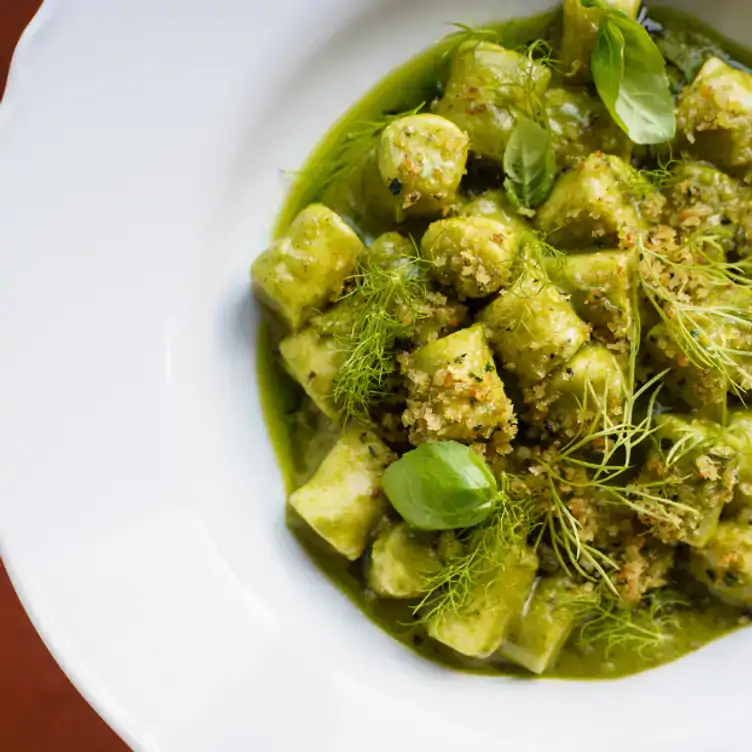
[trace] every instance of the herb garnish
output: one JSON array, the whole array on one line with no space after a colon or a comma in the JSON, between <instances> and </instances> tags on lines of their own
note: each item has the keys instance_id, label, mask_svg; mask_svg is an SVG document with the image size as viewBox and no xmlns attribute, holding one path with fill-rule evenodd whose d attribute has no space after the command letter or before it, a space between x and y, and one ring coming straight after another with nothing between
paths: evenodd
<instances>
[{"instance_id":1,"label":"herb garnish","mask_svg":"<svg viewBox=\"0 0 752 752\"><path fill-rule=\"evenodd\" d=\"M610 557L584 539L581 524L569 506L570 497L583 496L607 505L627 508L637 513L646 513L645 502L653 502L659 505L656 511L662 521L671 524L670 515L661 513L661 506L681 506L683 511L693 511L659 495L663 482L645 483L625 483L620 479L634 469L632 458L636 449L655 432L653 416L658 390L654 390L650 396L645 416L639 423L632 420L634 405L652 389L665 374L661 373L636 392L625 394L625 420L615 424L604 410L582 428L581 435L560 449L552 449L536 458L530 470L536 479L530 490L544 510L539 540L547 533L555 556L560 566L570 574L574 572L588 580L602 582L616 596L617 592L609 575L619 567ZM588 415L587 404L583 404L582 415ZM597 401L605 403L605 395Z\"/></svg>"},{"instance_id":2,"label":"herb garnish","mask_svg":"<svg viewBox=\"0 0 752 752\"><path fill-rule=\"evenodd\" d=\"M374 120L357 122L343 138L339 146L323 160L307 167L302 176L309 185L310 195L321 196L333 184L348 177L357 169L362 167L375 148L382 132L394 121L418 114L425 108L425 102L412 109L398 114L386 114Z\"/></svg>"},{"instance_id":3,"label":"herb garnish","mask_svg":"<svg viewBox=\"0 0 752 752\"><path fill-rule=\"evenodd\" d=\"M386 258L371 250L358 259L355 275L350 279L355 288L341 300L348 306L350 325L345 332L336 334L338 345L347 355L334 380L333 399L339 408L342 421L356 419L363 423L369 423L372 408L389 393L389 381L396 368L396 346L399 341L409 339L414 335L416 323L430 314L425 276L425 264L413 242L411 253L396 250Z\"/></svg>"},{"instance_id":4,"label":"herb garnish","mask_svg":"<svg viewBox=\"0 0 752 752\"><path fill-rule=\"evenodd\" d=\"M459 48L470 45L478 45L485 42L500 45L502 44L502 35L499 29L488 26L475 26L458 23L452 23L449 25L457 30L445 36L445 40L453 42L452 46L447 49L445 55L455 54Z\"/></svg>"},{"instance_id":5,"label":"herb garnish","mask_svg":"<svg viewBox=\"0 0 752 752\"><path fill-rule=\"evenodd\" d=\"M673 139L676 132L676 121L673 101L664 58L645 28L622 12L606 8L599 0L581 0L584 7L599 7L603 12L591 60L591 69L598 93L615 121L627 134L634 143L644 145L664 143Z\"/></svg>"},{"instance_id":6,"label":"herb garnish","mask_svg":"<svg viewBox=\"0 0 752 752\"><path fill-rule=\"evenodd\" d=\"M741 396L752 387L752 352L739 347L736 341L742 336L752 338L752 281L749 277L749 261L725 262L721 242L725 236L723 228L699 229L676 248L662 248L660 244L641 237L638 242L640 258L637 268L639 281L644 297L650 302L688 362L701 369L720 374L733 392ZM698 304L693 288L698 284L710 295L710 299Z\"/></svg>"},{"instance_id":7,"label":"herb garnish","mask_svg":"<svg viewBox=\"0 0 752 752\"><path fill-rule=\"evenodd\" d=\"M422 530L445 530L469 528L481 523L488 518L497 502L499 494L496 481L485 461L469 447L453 441L422 444L404 455L387 469L382 479L383 489L393 506L412 527Z\"/></svg>"},{"instance_id":8,"label":"herb garnish","mask_svg":"<svg viewBox=\"0 0 752 752\"><path fill-rule=\"evenodd\" d=\"M642 604L632 607L622 604L609 593L601 593L598 601L583 600L582 610L589 618L582 626L577 637L577 642L580 647L595 645L602 645L606 659L617 649L632 651L645 658L650 651L655 651L671 639L679 624L676 614L676 610L687 605L686 601L674 595L659 593L650 594Z\"/></svg>"},{"instance_id":9,"label":"herb garnish","mask_svg":"<svg viewBox=\"0 0 752 752\"><path fill-rule=\"evenodd\" d=\"M525 545L526 541L536 524L534 515L526 497L519 496L514 490L517 480L512 474L502 473L499 480L496 502L490 514L485 521L472 529L459 547L459 552L450 557L443 568L436 574L425 577L425 595L414 611L423 623L461 610L481 585L489 587L495 578L503 575L504 565L510 552Z\"/></svg>"},{"instance_id":10,"label":"herb garnish","mask_svg":"<svg viewBox=\"0 0 752 752\"><path fill-rule=\"evenodd\" d=\"M552 189L556 174L556 162L552 138L548 129L530 119L524 117L519 119L511 135L504 154L503 165L506 176L504 187L511 202L520 212L529 216L534 214L534 209L546 200Z\"/></svg>"}]
</instances>

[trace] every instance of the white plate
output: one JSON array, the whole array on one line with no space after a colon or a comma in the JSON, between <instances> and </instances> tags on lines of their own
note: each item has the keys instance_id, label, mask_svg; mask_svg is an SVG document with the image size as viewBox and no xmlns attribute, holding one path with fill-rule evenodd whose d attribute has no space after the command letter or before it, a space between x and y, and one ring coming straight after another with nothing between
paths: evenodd
<instances>
[{"instance_id":1,"label":"white plate","mask_svg":"<svg viewBox=\"0 0 752 752\"><path fill-rule=\"evenodd\" d=\"M20 45L2 112L0 147L0 354L0 528L5 562L36 627L79 689L135 749L168 752L233 752L237 750L452 750L477 748L527 750L735 750L747 746L745 723L752 696L752 630L736 634L668 667L614 683L537 682L461 675L424 662L367 621L306 559L284 528L282 486L260 413L254 370L256 312L248 290L248 264L265 245L287 184L280 169L294 169L338 115L390 69L445 33L445 20L478 21L541 10L547 0L48 0ZM752 38L752 18L743 0L676 2L697 11L737 38Z\"/></svg>"}]
</instances>

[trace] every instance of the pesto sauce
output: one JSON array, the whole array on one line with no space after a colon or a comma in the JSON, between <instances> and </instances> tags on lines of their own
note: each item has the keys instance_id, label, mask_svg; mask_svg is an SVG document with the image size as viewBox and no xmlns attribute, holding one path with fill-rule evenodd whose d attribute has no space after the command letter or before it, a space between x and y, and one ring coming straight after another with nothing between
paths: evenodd
<instances>
[{"instance_id":1,"label":"pesto sauce","mask_svg":"<svg viewBox=\"0 0 752 752\"><path fill-rule=\"evenodd\" d=\"M367 239L393 227L363 223L349 185L332 185L322 193L308 178L315 166L331 156L355 123L380 118L386 113L404 112L436 98L445 80L454 40L444 39L387 76L339 120L310 155L299 178L291 189L276 224L275 235L282 235L299 211L311 202L321 201L347 219ZM280 325L266 313L260 328L257 357L259 391L270 438L282 472L288 494L307 481L336 439L336 428L313 405L300 386L289 377L279 361L277 346L282 335ZM608 679L629 675L676 659L736 629L748 620L739 612L698 591L689 607L678 610L674 626L661 646L638 654L626 646L609 649L604 645L583 649L577 646L576 633L563 650L556 668L547 677L574 679ZM468 659L427 638L416 626L412 611L415 602L377 598L364 587L363 561L351 562L331 550L288 505L287 525L314 562L369 618L402 643L428 659L459 670L487 674L506 674L528 679L535 678L525 670L509 664ZM673 9L650 6L648 17L660 23L683 51L680 63L686 67L699 67L708 54L719 55L737 67L752 68L752 52L731 41L692 16ZM559 9L533 17L488 25L500 32L504 47L518 47L539 39L555 40L561 28Z\"/></svg>"}]
</instances>

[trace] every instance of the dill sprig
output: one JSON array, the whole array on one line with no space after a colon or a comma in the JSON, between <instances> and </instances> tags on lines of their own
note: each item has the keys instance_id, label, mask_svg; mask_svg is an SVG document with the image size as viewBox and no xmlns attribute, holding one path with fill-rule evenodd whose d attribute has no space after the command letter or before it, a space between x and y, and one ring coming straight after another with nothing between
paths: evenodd
<instances>
[{"instance_id":1,"label":"dill sprig","mask_svg":"<svg viewBox=\"0 0 752 752\"><path fill-rule=\"evenodd\" d=\"M547 241L547 235L541 232L531 230L526 233L521 243L516 257L512 266L512 282L509 287L509 292L517 297L526 298L539 294L543 287L552 284L546 270L550 263L554 268L559 268L566 263L566 254L556 248ZM521 317L509 325L518 326L525 325Z\"/></svg>"},{"instance_id":2,"label":"dill sprig","mask_svg":"<svg viewBox=\"0 0 752 752\"><path fill-rule=\"evenodd\" d=\"M471 25L455 22L448 25L456 30L448 35L443 40L451 43L444 55L455 54L460 48L477 46L483 43L489 43L504 46L504 36L501 24L491 25ZM556 57L555 49L546 39L538 39L526 44L515 47L515 51L542 65L558 70L559 61Z\"/></svg>"},{"instance_id":3,"label":"dill sprig","mask_svg":"<svg viewBox=\"0 0 752 752\"><path fill-rule=\"evenodd\" d=\"M587 389L582 406L582 426L578 435L562 448L550 450L537 459L531 471L539 480L539 494L544 512L538 544L546 533L553 552L561 568L571 575L575 573L590 581L600 582L614 594L619 594L610 576L620 568L613 559L586 540L582 524L570 507L570 499L581 497L590 499L598 503L628 509L638 515L647 515L668 525L678 524L672 510L692 514L696 511L660 493L669 483L668 479L650 481L642 480L623 482L634 469L633 456L636 450L656 432L654 413L664 371L638 389L631 388L625 395L624 418L616 423L607 410L608 384L605 395L597 395L593 388ZM637 422L634 418L637 402L647 399L644 417ZM591 414L588 408L588 391L601 408Z\"/></svg>"},{"instance_id":4,"label":"dill sprig","mask_svg":"<svg viewBox=\"0 0 752 752\"><path fill-rule=\"evenodd\" d=\"M548 118L544 92L540 88L537 80L534 66L529 63L535 63L553 68L556 64L552 47L546 41L538 40L519 51L524 55L518 67L521 82L507 84L511 87L519 87L522 93L521 101L522 105L518 109L518 117L528 117L550 133L550 123Z\"/></svg>"},{"instance_id":5,"label":"dill sprig","mask_svg":"<svg viewBox=\"0 0 752 752\"><path fill-rule=\"evenodd\" d=\"M484 523L472 529L462 547L462 553L452 556L438 573L425 578L425 595L414 609L414 614L419 615L420 621L424 623L448 614L456 613L465 607L482 586L488 588L503 574L506 561L511 551L524 545L536 523L534 511L526 495L521 495L515 490L520 480L510 473L502 473L499 480L499 491L494 511Z\"/></svg>"},{"instance_id":6,"label":"dill sprig","mask_svg":"<svg viewBox=\"0 0 752 752\"><path fill-rule=\"evenodd\" d=\"M391 379L396 367L396 345L401 340L408 340L414 335L416 323L430 315L427 299L425 265L413 241L411 253L396 251L390 253L388 257L372 253L363 254L359 259L355 274L349 281L353 289L342 298L348 307L348 325L344 331L334 333L339 348L348 355L334 379L333 400L338 406L343 423L352 418L367 424L371 422L371 409L390 393Z\"/></svg>"},{"instance_id":7,"label":"dill sprig","mask_svg":"<svg viewBox=\"0 0 752 752\"><path fill-rule=\"evenodd\" d=\"M461 47L470 46L476 46L482 43L502 44L502 35L500 30L492 26L482 26L468 25L460 23L452 23L448 25L456 30L445 37L445 41L451 41L451 45L444 54L445 56L453 54Z\"/></svg>"},{"instance_id":8,"label":"dill sprig","mask_svg":"<svg viewBox=\"0 0 752 752\"><path fill-rule=\"evenodd\" d=\"M577 436L558 453L557 459L576 465L592 472L592 483L609 483L632 468L632 455L635 449L646 441L656 430L654 419L656 402L662 388L661 381L668 371L663 371L635 390L633 381L623 390L622 419L616 422L609 412L608 406L609 382L604 387L603 394L598 395L589 381L587 386L584 399L580 406L581 413L581 427ZM636 407L643 398L647 398L643 419L635 423ZM596 451L597 461L588 461L582 457L583 453L592 453ZM591 414L588 401L592 398L599 409Z\"/></svg>"},{"instance_id":9,"label":"dill sprig","mask_svg":"<svg viewBox=\"0 0 752 752\"><path fill-rule=\"evenodd\" d=\"M332 185L348 177L359 168L363 166L376 147L381 133L393 122L402 118L418 114L425 108L425 101L413 109L397 114L386 114L374 120L357 121L348 132L341 138L338 146L324 160L307 166L303 173L306 181L316 189L311 191L312 195L320 196Z\"/></svg>"},{"instance_id":10,"label":"dill sprig","mask_svg":"<svg viewBox=\"0 0 752 752\"><path fill-rule=\"evenodd\" d=\"M737 341L741 333L752 337L752 282L748 276L748 262L728 263L725 259L721 242L724 236L723 230L717 228L713 230L701 229L694 233L675 249L663 250L639 236L637 244L639 250L638 279L643 294L653 307L687 361L698 368L720 374L730 389L740 397L752 387L752 375L744 369L752 365L752 351L738 346ZM698 299L700 288L709 296L708 300Z\"/></svg>"},{"instance_id":11,"label":"dill sprig","mask_svg":"<svg viewBox=\"0 0 752 752\"><path fill-rule=\"evenodd\" d=\"M577 645L582 648L602 644L607 659L617 649L638 653L643 659L649 652L654 651L673 639L673 634L679 625L675 610L687 605L686 601L674 594L660 591L650 595L639 605L630 608L621 603L609 593L603 593L594 603L592 597L582 601L582 612L588 619L581 628L577 637Z\"/></svg>"},{"instance_id":12,"label":"dill sprig","mask_svg":"<svg viewBox=\"0 0 752 752\"><path fill-rule=\"evenodd\" d=\"M562 71L559 66L561 61L557 58L555 49L551 43L543 39L538 39L519 49L519 51L527 56L532 60L561 73Z\"/></svg>"},{"instance_id":13,"label":"dill sprig","mask_svg":"<svg viewBox=\"0 0 752 752\"><path fill-rule=\"evenodd\" d=\"M525 260L537 262L541 267L546 268L549 262L556 268L560 268L566 264L567 256L564 252L558 249L548 242L550 234L535 230L523 242L521 247L520 254Z\"/></svg>"},{"instance_id":14,"label":"dill sprig","mask_svg":"<svg viewBox=\"0 0 752 752\"><path fill-rule=\"evenodd\" d=\"M578 475L571 472L572 467L582 467L584 463L576 458L554 466L550 463L543 464L546 489L545 509L541 534L546 533L557 561L564 571L571 575L575 573L589 581L602 583L615 597L619 593L611 577L620 569L615 560L585 540L582 524L573 512L561 489L567 489L569 497L574 497L580 494L601 504L629 509L636 514L673 526L678 525L677 516L671 513L680 511L686 514L698 514L697 510L667 497L663 492L670 480L640 481L623 484L594 479L594 475L584 472Z\"/></svg>"},{"instance_id":15,"label":"dill sprig","mask_svg":"<svg viewBox=\"0 0 752 752\"><path fill-rule=\"evenodd\" d=\"M498 107L511 111L516 119L525 118L530 119L548 131L550 129L545 100L545 93L539 83L535 64L554 68L556 64L552 47L544 40L538 40L518 50L521 56L517 64L515 74L504 81L497 81L491 86L481 87L479 91L484 99Z\"/></svg>"},{"instance_id":16,"label":"dill sprig","mask_svg":"<svg viewBox=\"0 0 752 752\"><path fill-rule=\"evenodd\" d=\"M659 446L658 448L663 455L663 464L667 469L675 466L683 459L693 452L698 451L702 448L713 443L718 440L719 436L710 434L695 424L690 423L677 426L676 432L680 437L674 440L668 453L664 454Z\"/></svg>"},{"instance_id":17,"label":"dill sprig","mask_svg":"<svg viewBox=\"0 0 752 752\"><path fill-rule=\"evenodd\" d=\"M641 177L649 181L652 186L658 189L663 189L675 183L678 179L676 172L676 168L683 164L682 160L674 158L673 153L670 150L667 156L658 155L656 167L650 169L644 168L639 170L638 173Z\"/></svg>"},{"instance_id":18,"label":"dill sprig","mask_svg":"<svg viewBox=\"0 0 752 752\"><path fill-rule=\"evenodd\" d=\"M616 593L615 587L611 581L610 574L618 570L618 564L606 554L583 539L581 522L576 518L560 491L561 485L568 487L568 481L546 467L545 485L546 495L544 518L537 544L541 542L544 533L548 533L548 538L555 557L562 569L571 575L574 571L586 580L603 582Z\"/></svg>"}]
</instances>

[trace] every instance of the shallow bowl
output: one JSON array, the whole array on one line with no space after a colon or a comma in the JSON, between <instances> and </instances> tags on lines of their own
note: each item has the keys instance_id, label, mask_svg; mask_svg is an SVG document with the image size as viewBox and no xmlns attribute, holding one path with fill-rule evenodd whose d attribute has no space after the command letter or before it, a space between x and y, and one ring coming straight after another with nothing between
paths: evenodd
<instances>
[{"instance_id":1,"label":"shallow bowl","mask_svg":"<svg viewBox=\"0 0 752 752\"><path fill-rule=\"evenodd\" d=\"M311 564L284 527L284 491L260 411L254 363L258 314L249 291L249 262L265 247L293 171L339 115L387 72L444 34L447 21L480 22L542 11L545 0L84 0L48 0L22 39L0 115L0 251L4 260L0 286L0 463L0 528L4 561L36 627L73 682L134 749L161 752L268 750L405 750L512 749L690 751L743 749L743 722L752 699L752 630L734 634L674 664L608 684L467 676L424 662L370 623ZM752 6L741 0L676 0L675 6L696 13L738 40L752 37Z\"/></svg>"}]
</instances>

